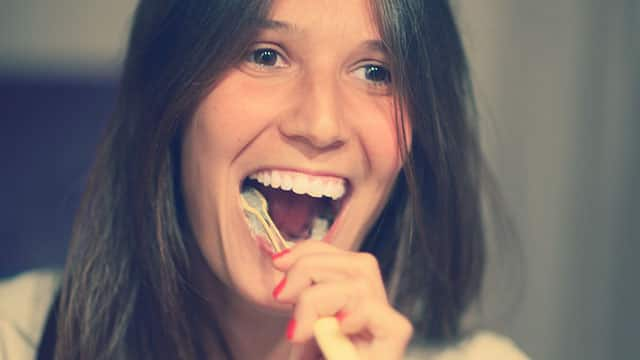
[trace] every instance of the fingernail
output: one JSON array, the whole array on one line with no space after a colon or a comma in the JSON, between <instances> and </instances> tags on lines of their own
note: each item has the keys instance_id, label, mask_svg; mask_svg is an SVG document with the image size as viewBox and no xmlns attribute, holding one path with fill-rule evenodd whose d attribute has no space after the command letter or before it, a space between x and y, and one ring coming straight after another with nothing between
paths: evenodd
<instances>
[{"instance_id":1,"label":"fingernail","mask_svg":"<svg viewBox=\"0 0 640 360\"><path fill-rule=\"evenodd\" d=\"M296 325L296 323L295 319L291 319L288 324L286 332L286 335L289 340L293 340L291 339L293 338Z\"/></svg>"},{"instance_id":2,"label":"fingernail","mask_svg":"<svg viewBox=\"0 0 640 360\"><path fill-rule=\"evenodd\" d=\"M344 311L340 310L335 314L335 318L340 322L345 318L347 314Z\"/></svg>"},{"instance_id":3,"label":"fingernail","mask_svg":"<svg viewBox=\"0 0 640 360\"><path fill-rule=\"evenodd\" d=\"M278 296L283 289L286 283L286 277L283 277L283 278L277 285L274 289L272 293L273 298L276 299L277 299Z\"/></svg>"},{"instance_id":4,"label":"fingernail","mask_svg":"<svg viewBox=\"0 0 640 360\"><path fill-rule=\"evenodd\" d=\"M286 249L278 253L272 255L272 260L274 260L284 255L285 255L291 251L288 249Z\"/></svg>"}]
</instances>

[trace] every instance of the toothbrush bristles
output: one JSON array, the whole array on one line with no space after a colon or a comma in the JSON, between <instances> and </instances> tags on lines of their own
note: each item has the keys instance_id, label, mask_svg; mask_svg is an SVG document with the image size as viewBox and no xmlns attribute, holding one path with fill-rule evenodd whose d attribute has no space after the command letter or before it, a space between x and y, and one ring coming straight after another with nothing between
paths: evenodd
<instances>
[{"instance_id":1,"label":"toothbrush bristles","mask_svg":"<svg viewBox=\"0 0 640 360\"><path fill-rule=\"evenodd\" d=\"M255 232L260 231L262 236L266 237L274 253L278 253L290 247L289 246L282 236L269 215L268 210L268 203L262 194L254 188L248 186L242 189L242 205L245 212L254 216L251 216L250 225ZM260 224L260 228L258 230L258 223Z\"/></svg>"}]
</instances>

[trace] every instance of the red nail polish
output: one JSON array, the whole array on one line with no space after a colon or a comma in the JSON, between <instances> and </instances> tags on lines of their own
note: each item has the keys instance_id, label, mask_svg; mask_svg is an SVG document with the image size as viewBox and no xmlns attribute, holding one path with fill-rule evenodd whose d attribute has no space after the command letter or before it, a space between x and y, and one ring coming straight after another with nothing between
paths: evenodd
<instances>
[{"instance_id":1,"label":"red nail polish","mask_svg":"<svg viewBox=\"0 0 640 360\"><path fill-rule=\"evenodd\" d=\"M340 310L335 314L335 318L340 322L345 318L347 314L344 311Z\"/></svg>"},{"instance_id":2,"label":"red nail polish","mask_svg":"<svg viewBox=\"0 0 640 360\"><path fill-rule=\"evenodd\" d=\"M295 331L296 323L295 319L291 319L288 324L286 332L286 335L289 340L292 340Z\"/></svg>"},{"instance_id":3,"label":"red nail polish","mask_svg":"<svg viewBox=\"0 0 640 360\"><path fill-rule=\"evenodd\" d=\"M284 255L285 255L291 251L288 249L286 249L278 253L272 255L272 259L274 260Z\"/></svg>"},{"instance_id":4,"label":"red nail polish","mask_svg":"<svg viewBox=\"0 0 640 360\"><path fill-rule=\"evenodd\" d=\"M283 277L283 278L277 285L274 289L272 293L273 298L276 299L277 299L278 296L283 289L286 283L286 277Z\"/></svg>"}]
</instances>

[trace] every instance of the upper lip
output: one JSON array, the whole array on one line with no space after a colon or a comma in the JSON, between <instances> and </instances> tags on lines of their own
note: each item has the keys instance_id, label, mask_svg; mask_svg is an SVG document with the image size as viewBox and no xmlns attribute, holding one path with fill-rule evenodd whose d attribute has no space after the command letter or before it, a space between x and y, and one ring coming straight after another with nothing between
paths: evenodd
<instances>
[{"instance_id":1,"label":"upper lip","mask_svg":"<svg viewBox=\"0 0 640 360\"><path fill-rule=\"evenodd\" d=\"M242 180L246 179L250 175L257 172L261 171L272 170L282 171L295 172L304 174L312 176L318 176L339 178L345 180L348 187L350 183L349 178L345 176L337 174L334 172L317 169L305 169L289 167L279 166L264 166L262 167L256 168L244 174Z\"/></svg>"}]
</instances>

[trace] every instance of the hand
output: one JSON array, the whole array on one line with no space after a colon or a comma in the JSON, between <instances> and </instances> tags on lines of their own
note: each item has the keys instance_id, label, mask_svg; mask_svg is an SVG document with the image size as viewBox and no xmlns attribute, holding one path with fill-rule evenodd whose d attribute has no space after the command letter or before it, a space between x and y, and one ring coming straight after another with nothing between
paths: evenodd
<instances>
[{"instance_id":1,"label":"hand","mask_svg":"<svg viewBox=\"0 0 640 360\"><path fill-rule=\"evenodd\" d=\"M319 317L334 316L338 318L342 332L347 335L355 346L361 359L402 359L407 345L412 335L412 325L408 320L394 309L388 302L377 260L369 254L341 250L329 244L318 241L306 241L295 246L287 253L274 259L273 263L275 268L285 273L283 280L274 290L274 298L281 303L294 304L294 313L287 332L288 339L294 344L293 359L317 359L321 355L313 338L313 324Z\"/></svg>"}]
</instances>

